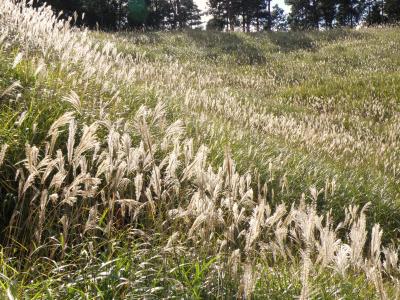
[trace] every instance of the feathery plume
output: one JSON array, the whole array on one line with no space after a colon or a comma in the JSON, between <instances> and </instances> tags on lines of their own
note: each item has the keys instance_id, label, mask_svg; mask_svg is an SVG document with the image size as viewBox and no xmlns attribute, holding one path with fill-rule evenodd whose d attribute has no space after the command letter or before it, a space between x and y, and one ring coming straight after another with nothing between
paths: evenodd
<instances>
[{"instance_id":1,"label":"feathery plume","mask_svg":"<svg viewBox=\"0 0 400 300\"><path fill-rule=\"evenodd\" d=\"M68 95L63 97L62 100L72 105L77 112L80 113L81 113L81 101L77 93L73 91L71 91Z\"/></svg>"},{"instance_id":2,"label":"feathery plume","mask_svg":"<svg viewBox=\"0 0 400 300\"><path fill-rule=\"evenodd\" d=\"M12 94L16 89L17 91L17 89L22 87L20 83L20 81L15 81L0 94L0 98L2 98L7 95L7 96Z\"/></svg>"},{"instance_id":3,"label":"feathery plume","mask_svg":"<svg viewBox=\"0 0 400 300\"><path fill-rule=\"evenodd\" d=\"M20 52L20 53L17 54L14 60L12 65L12 69L15 69L21 62L24 56L24 54Z\"/></svg>"},{"instance_id":4,"label":"feathery plume","mask_svg":"<svg viewBox=\"0 0 400 300\"><path fill-rule=\"evenodd\" d=\"M69 132L67 144L67 158L69 163L71 164L73 157L74 148L75 140L75 136L77 128L76 123L74 119L73 118L70 122L69 127Z\"/></svg>"}]
</instances>

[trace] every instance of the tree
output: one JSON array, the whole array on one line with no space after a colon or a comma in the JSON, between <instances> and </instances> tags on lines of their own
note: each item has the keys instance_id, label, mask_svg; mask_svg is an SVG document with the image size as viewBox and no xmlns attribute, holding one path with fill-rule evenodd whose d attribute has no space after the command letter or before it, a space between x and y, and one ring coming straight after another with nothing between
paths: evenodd
<instances>
[{"instance_id":1,"label":"tree","mask_svg":"<svg viewBox=\"0 0 400 300\"><path fill-rule=\"evenodd\" d=\"M238 13L234 10L238 8L237 7L236 2L239 0L209 0L208 4L209 8L209 12L213 17L215 19L224 21L224 26L228 29L226 30L234 31L236 25L238 25L237 14Z\"/></svg>"},{"instance_id":2,"label":"tree","mask_svg":"<svg viewBox=\"0 0 400 300\"><path fill-rule=\"evenodd\" d=\"M83 0L72 0L68 1L56 0L38 0L34 2L34 6L40 6L46 4L50 5L55 13L59 13L62 12L61 17L67 18L71 16L72 16L75 11L79 12L82 11Z\"/></svg>"},{"instance_id":3,"label":"tree","mask_svg":"<svg viewBox=\"0 0 400 300\"><path fill-rule=\"evenodd\" d=\"M266 22L265 29L267 30L271 30L272 26L273 28L272 19L271 4L271 0L265 0L266 14ZM277 6L276 4L274 7L274 9L276 5Z\"/></svg>"},{"instance_id":4,"label":"tree","mask_svg":"<svg viewBox=\"0 0 400 300\"><path fill-rule=\"evenodd\" d=\"M313 29L318 29L321 17L320 10L319 11L320 6L319 4L319 0L310 0L308 8L308 12L307 16L308 22L308 28Z\"/></svg>"},{"instance_id":5,"label":"tree","mask_svg":"<svg viewBox=\"0 0 400 300\"><path fill-rule=\"evenodd\" d=\"M337 21L339 26L348 26L352 27L356 26L359 22L363 14L365 7L365 0L339 0L338 10L337 15Z\"/></svg>"},{"instance_id":6,"label":"tree","mask_svg":"<svg viewBox=\"0 0 400 300\"><path fill-rule=\"evenodd\" d=\"M387 21L387 19L383 12L383 1L379 0L371 0L366 3L366 8L367 12L365 20L366 22L369 26L378 24L382 24Z\"/></svg>"},{"instance_id":7,"label":"tree","mask_svg":"<svg viewBox=\"0 0 400 300\"><path fill-rule=\"evenodd\" d=\"M106 29L116 29L117 21L118 18L117 13L117 6L115 1L99 0L83 0L81 7L77 11L85 14L85 22L87 26L94 27L97 25L101 28Z\"/></svg>"},{"instance_id":8,"label":"tree","mask_svg":"<svg viewBox=\"0 0 400 300\"><path fill-rule=\"evenodd\" d=\"M147 28L154 29L158 30L167 28L169 27L170 11L170 6L168 1L166 0L153 0L149 2L148 11L149 11L147 19L145 24Z\"/></svg>"},{"instance_id":9,"label":"tree","mask_svg":"<svg viewBox=\"0 0 400 300\"><path fill-rule=\"evenodd\" d=\"M256 31L260 31L261 28L265 28L269 30L271 29L271 0L260 0L255 3L255 12L253 16L254 21L253 22L256 29Z\"/></svg>"},{"instance_id":10,"label":"tree","mask_svg":"<svg viewBox=\"0 0 400 300\"><path fill-rule=\"evenodd\" d=\"M317 29L324 27L328 29L337 26L345 26L354 27L363 19L369 25L400 22L400 0L285 0L286 4L291 6L291 11L287 17L281 8L276 6L271 10L271 0L208 0L209 9L208 13L213 17L207 25L207 29L224 29L233 31L239 26L243 31L260 30L284 30L288 27L294 30ZM118 30L128 28L143 28L159 30L172 30L201 25L200 11L193 0L52 0L33 0L36 6L48 3L60 17L74 20L75 24L106 30ZM73 18L77 12L80 18Z\"/></svg>"},{"instance_id":11,"label":"tree","mask_svg":"<svg viewBox=\"0 0 400 300\"><path fill-rule=\"evenodd\" d=\"M241 26L242 30L248 32L254 28L258 31L262 28L264 23L268 20L267 7L267 3L271 0L209 0L209 6L210 8L209 12L213 17L214 20L223 21L224 25L228 30L233 31L236 26Z\"/></svg>"},{"instance_id":12,"label":"tree","mask_svg":"<svg viewBox=\"0 0 400 300\"><path fill-rule=\"evenodd\" d=\"M400 22L400 0L386 0L386 3L384 3L383 12L386 14L388 22L393 23Z\"/></svg>"},{"instance_id":13,"label":"tree","mask_svg":"<svg viewBox=\"0 0 400 300\"><path fill-rule=\"evenodd\" d=\"M127 28L174 29L195 26L201 24L200 11L192 0L71 0L67 1L59 0L48 0L45 2L50 5L57 14L62 12L61 17L66 19L72 17L76 11L81 17L84 13L86 18L78 20L78 25L84 25L93 28L98 27L101 29L108 29L113 30ZM45 0L37 0L35 5L43 5Z\"/></svg>"},{"instance_id":14,"label":"tree","mask_svg":"<svg viewBox=\"0 0 400 300\"><path fill-rule=\"evenodd\" d=\"M197 5L192 1L194 0L183 0L183 7L182 14L184 22L184 26L191 27L198 26L202 24L201 19L201 12Z\"/></svg>"},{"instance_id":15,"label":"tree","mask_svg":"<svg viewBox=\"0 0 400 300\"><path fill-rule=\"evenodd\" d=\"M216 18L212 18L207 22L206 26L206 30L222 31L224 28L225 24L224 20Z\"/></svg>"},{"instance_id":16,"label":"tree","mask_svg":"<svg viewBox=\"0 0 400 300\"><path fill-rule=\"evenodd\" d=\"M123 6L123 2L128 0L72 0L68 1L58 0L39 0L35 1L35 5L42 5L46 3L52 7L56 14L61 14L60 16L66 19L71 17L76 13L81 16L85 15L84 19L80 18L76 20L78 25L84 25L93 28L97 26L103 29L117 29L121 15L119 15Z\"/></svg>"},{"instance_id":17,"label":"tree","mask_svg":"<svg viewBox=\"0 0 400 300\"><path fill-rule=\"evenodd\" d=\"M170 17L170 22L172 29L190 27L200 25L201 23L200 11L195 3L191 0L169 0L171 12Z\"/></svg>"},{"instance_id":18,"label":"tree","mask_svg":"<svg viewBox=\"0 0 400 300\"><path fill-rule=\"evenodd\" d=\"M288 27L287 17L283 9L281 8L276 4L276 6L275 4L271 13L271 28L275 30L276 31L285 31L289 28Z\"/></svg>"},{"instance_id":19,"label":"tree","mask_svg":"<svg viewBox=\"0 0 400 300\"><path fill-rule=\"evenodd\" d=\"M286 0L285 3L291 6L291 11L288 17L288 21L290 25L291 29L298 30L298 29L302 30L307 29L314 29L319 27L319 22L320 16L318 12L318 5L317 0Z\"/></svg>"},{"instance_id":20,"label":"tree","mask_svg":"<svg viewBox=\"0 0 400 300\"><path fill-rule=\"evenodd\" d=\"M331 28L333 27L333 23L336 17L336 6L337 0L319 0L319 12L323 21L323 24L325 28Z\"/></svg>"},{"instance_id":21,"label":"tree","mask_svg":"<svg viewBox=\"0 0 400 300\"><path fill-rule=\"evenodd\" d=\"M149 9L150 5L149 1L143 0L129 0L128 5L128 19L130 26L135 27L143 27L145 24L147 20L149 13Z\"/></svg>"},{"instance_id":22,"label":"tree","mask_svg":"<svg viewBox=\"0 0 400 300\"><path fill-rule=\"evenodd\" d=\"M248 31L249 33L252 20L252 19L256 11L258 2L257 0L239 0L234 2L234 14L237 16L238 20L240 16L240 21L242 29L243 32Z\"/></svg>"}]
</instances>

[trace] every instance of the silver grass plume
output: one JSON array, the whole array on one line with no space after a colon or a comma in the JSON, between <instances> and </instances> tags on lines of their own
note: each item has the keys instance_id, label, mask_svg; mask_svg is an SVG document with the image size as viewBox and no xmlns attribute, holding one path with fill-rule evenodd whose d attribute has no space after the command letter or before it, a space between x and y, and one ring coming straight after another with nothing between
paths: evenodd
<instances>
[{"instance_id":1,"label":"silver grass plume","mask_svg":"<svg viewBox=\"0 0 400 300\"><path fill-rule=\"evenodd\" d=\"M73 157L75 140L75 136L77 128L76 124L75 119L71 119L70 121L69 128L69 132L67 144L67 154L68 162L71 164Z\"/></svg>"},{"instance_id":2,"label":"silver grass plume","mask_svg":"<svg viewBox=\"0 0 400 300\"><path fill-rule=\"evenodd\" d=\"M71 91L70 94L62 98L62 100L72 105L75 110L79 113L83 112L82 111L81 101L77 93L73 91Z\"/></svg>"},{"instance_id":3,"label":"silver grass plume","mask_svg":"<svg viewBox=\"0 0 400 300\"><path fill-rule=\"evenodd\" d=\"M70 123L74 118L74 113L72 112L67 112L64 114L53 123L50 128L48 132L48 136L52 136L58 133L58 129Z\"/></svg>"},{"instance_id":4,"label":"silver grass plume","mask_svg":"<svg viewBox=\"0 0 400 300\"><path fill-rule=\"evenodd\" d=\"M382 237L384 231L380 230L380 225L376 223L372 229L371 237L370 254L371 259L373 264L380 267L381 263L380 259L381 249L381 241Z\"/></svg>"},{"instance_id":5,"label":"silver grass plume","mask_svg":"<svg viewBox=\"0 0 400 300\"><path fill-rule=\"evenodd\" d=\"M40 201L39 214L39 218L37 227L36 232L36 239L39 244L40 244L41 239L43 230L43 224L45 219L46 207L48 199L48 192L47 190L43 190L41 194Z\"/></svg>"},{"instance_id":6,"label":"silver grass plume","mask_svg":"<svg viewBox=\"0 0 400 300\"><path fill-rule=\"evenodd\" d=\"M21 53L18 53L14 59L13 63L12 64L12 69L15 69L21 62L23 60L24 54L20 52Z\"/></svg>"},{"instance_id":7,"label":"silver grass plume","mask_svg":"<svg viewBox=\"0 0 400 300\"><path fill-rule=\"evenodd\" d=\"M352 263L356 266L361 266L363 261L363 250L367 239L366 220L365 211L369 205L369 203L363 207L358 217L353 216L354 221L349 235L351 243L350 244L352 251L352 257L351 255Z\"/></svg>"},{"instance_id":8,"label":"silver grass plume","mask_svg":"<svg viewBox=\"0 0 400 300\"><path fill-rule=\"evenodd\" d=\"M17 89L22 87L21 86L20 81L15 81L0 94L0 98L4 98L2 97L10 95Z\"/></svg>"},{"instance_id":9,"label":"silver grass plume","mask_svg":"<svg viewBox=\"0 0 400 300\"><path fill-rule=\"evenodd\" d=\"M334 266L333 266L336 272L340 274L343 278L346 276L346 272L347 270L350 265L351 259L351 254L352 250L350 246L346 244L341 244L338 248L338 249L334 258Z\"/></svg>"},{"instance_id":10,"label":"silver grass plume","mask_svg":"<svg viewBox=\"0 0 400 300\"><path fill-rule=\"evenodd\" d=\"M312 265L312 261L311 261L309 249L306 249L305 251L301 253L302 257L302 266L301 277L302 287L301 294L299 298L299 299L303 300L307 300L310 298L311 290L309 276L310 278L310 273Z\"/></svg>"}]
</instances>

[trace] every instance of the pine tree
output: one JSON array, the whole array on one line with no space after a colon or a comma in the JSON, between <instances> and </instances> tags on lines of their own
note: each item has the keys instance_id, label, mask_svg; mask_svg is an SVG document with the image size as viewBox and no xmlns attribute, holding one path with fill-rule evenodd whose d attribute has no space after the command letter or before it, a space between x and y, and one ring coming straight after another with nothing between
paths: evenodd
<instances>
[{"instance_id":1,"label":"pine tree","mask_svg":"<svg viewBox=\"0 0 400 300\"><path fill-rule=\"evenodd\" d=\"M200 11L195 3L191 0L171 0L169 1L171 13L170 18L170 22L172 29L180 28L181 29L187 27L196 26L201 24Z\"/></svg>"},{"instance_id":2,"label":"pine tree","mask_svg":"<svg viewBox=\"0 0 400 300\"><path fill-rule=\"evenodd\" d=\"M224 20L213 17L207 22L206 26L206 30L218 31L222 31L226 25Z\"/></svg>"},{"instance_id":3,"label":"pine tree","mask_svg":"<svg viewBox=\"0 0 400 300\"><path fill-rule=\"evenodd\" d=\"M257 0L240 0L234 2L234 12L237 17L241 16L240 17L240 22L242 27L242 31L245 32L246 31L250 31L250 26L254 15L256 10L256 6Z\"/></svg>"},{"instance_id":4,"label":"pine tree","mask_svg":"<svg viewBox=\"0 0 400 300\"><path fill-rule=\"evenodd\" d=\"M337 19L338 25L343 26L348 26L353 27L357 25L361 19L366 6L365 4L365 0L339 0L338 10L337 15Z\"/></svg>"},{"instance_id":5,"label":"pine tree","mask_svg":"<svg viewBox=\"0 0 400 300\"><path fill-rule=\"evenodd\" d=\"M228 31L233 31L238 24L237 13L237 2L240 0L209 0L208 4L209 8L209 13L212 15L214 19L222 21L223 19L224 26Z\"/></svg>"},{"instance_id":6,"label":"pine tree","mask_svg":"<svg viewBox=\"0 0 400 300\"><path fill-rule=\"evenodd\" d=\"M272 25L271 20L271 0L261 0L257 2L257 4L256 9L254 17L254 23L256 31L260 31L263 28L270 30Z\"/></svg>"},{"instance_id":7,"label":"pine tree","mask_svg":"<svg viewBox=\"0 0 400 300\"><path fill-rule=\"evenodd\" d=\"M291 11L288 17L288 21L292 29L298 30L311 29L318 28L319 26L320 15L318 11L318 4L317 0L286 0L285 3L291 6Z\"/></svg>"},{"instance_id":8,"label":"pine tree","mask_svg":"<svg viewBox=\"0 0 400 300\"><path fill-rule=\"evenodd\" d=\"M387 17L388 22L392 23L396 23L400 22L400 0L386 0L386 3L384 3L383 8L383 10Z\"/></svg>"},{"instance_id":9,"label":"pine tree","mask_svg":"<svg viewBox=\"0 0 400 300\"><path fill-rule=\"evenodd\" d=\"M319 12L323 21L323 24L325 28L331 28L333 27L333 23L335 19L336 15L336 4L337 0L319 0Z\"/></svg>"},{"instance_id":10,"label":"pine tree","mask_svg":"<svg viewBox=\"0 0 400 300\"><path fill-rule=\"evenodd\" d=\"M271 14L271 28L275 30L276 31L286 31L288 28L287 17L283 9L281 8L276 4L273 8Z\"/></svg>"},{"instance_id":11,"label":"pine tree","mask_svg":"<svg viewBox=\"0 0 400 300\"><path fill-rule=\"evenodd\" d=\"M387 17L384 14L383 8L383 4L384 4L382 0L371 0L366 3L366 8L367 14L365 20L368 25L371 25L382 24L387 21Z\"/></svg>"},{"instance_id":12,"label":"pine tree","mask_svg":"<svg viewBox=\"0 0 400 300\"><path fill-rule=\"evenodd\" d=\"M144 26L148 27L146 28L158 30L168 28L169 24L169 20L170 8L169 4L167 0L153 0L148 3L148 16Z\"/></svg>"}]
</instances>

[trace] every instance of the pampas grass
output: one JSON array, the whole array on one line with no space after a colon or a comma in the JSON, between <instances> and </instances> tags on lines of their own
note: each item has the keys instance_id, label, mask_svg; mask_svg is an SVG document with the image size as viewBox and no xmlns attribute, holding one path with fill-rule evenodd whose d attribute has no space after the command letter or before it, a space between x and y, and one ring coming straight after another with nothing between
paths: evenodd
<instances>
[{"instance_id":1,"label":"pampas grass","mask_svg":"<svg viewBox=\"0 0 400 300\"><path fill-rule=\"evenodd\" d=\"M0 27L1 55L11 55L6 69L19 79L2 89L0 100L22 108L10 115L16 128L9 129L11 138L0 130L0 138L15 139L15 131L24 137L23 144L9 145L0 140L0 191L7 191L4 201L4 215L0 252L0 295L9 298L37 297L44 292L55 298L152 298L245 298L289 295L303 299L322 297L325 283L330 282L333 298L351 297L360 290L360 297L373 294L382 299L398 297L399 285L398 241L390 221L376 224L368 213L393 204L386 202L353 201L346 198L355 189L364 187L351 171L348 183L338 174L326 171L337 166L323 160L329 167L320 166L325 155L360 171L365 160L377 166L370 175L396 183L398 172L398 116L378 101L349 104L335 98L307 97L308 90L298 90L292 81L308 80L298 73L304 66L295 59L287 74L268 72L250 64L231 69L230 56L215 63L213 72L203 72L182 58L160 57L152 59L141 53L129 34L117 34L105 42L106 34L75 28L54 16L50 8L45 6L34 9L26 2L0 1ZM24 105L25 96L55 98L39 108L58 107L42 125L34 114L34 104ZM365 124L365 115L380 122L393 113L380 130ZM268 98L274 94L277 100L268 104L253 100L250 91ZM296 114L283 110L289 102L297 107ZM247 95L240 94L233 86L249 91ZM392 192L385 185L380 194ZM394 240L390 243L385 237L386 231ZM287 86L279 95L272 91ZM305 57L311 55L302 49L299 53ZM202 59L199 63L207 67L209 61ZM347 120L352 109L355 120ZM38 94L28 94L25 90L35 90ZM14 96L21 88L23 95ZM144 92L135 94L139 86ZM277 149L269 148L274 141ZM138 101L144 94L149 98ZM277 106L280 112L270 110Z\"/></svg>"}]
</instances>

